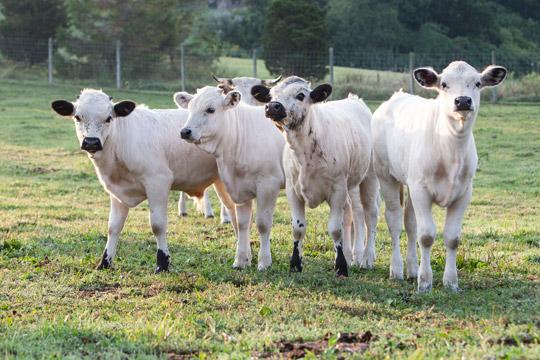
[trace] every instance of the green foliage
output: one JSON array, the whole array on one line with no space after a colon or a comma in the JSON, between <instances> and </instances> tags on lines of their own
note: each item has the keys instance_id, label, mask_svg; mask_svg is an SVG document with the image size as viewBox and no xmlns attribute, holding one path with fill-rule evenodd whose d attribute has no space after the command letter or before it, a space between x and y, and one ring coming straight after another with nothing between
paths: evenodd
<instances>
[{"instance_id":1,"label":"green foliage","mask_svg":"<svg viewBox=\"0 0 540 360\"><path fill-rule=\"evenodd\" d=\"M171 73L177 74L180 66L180 44L185 43L190 49L192 57L198 57L193 63L199 65L207 71L218 54L219 42L208 20L206 13L200 11L200 6L194 1L161 0L145 2L134 0L109 0L91 1L65 0L69 26L57 34L58 49L55 54L58 72L63 77L85 79L94 79L106 83L114 78L115 64L115 44L117 40L121 41L122 68L123 76L128 82L131 77L139 81L164 79L169 79ZM197 76L198 72L193 67L191 76Z\"/></svg>"},{"instance_id":2,"label":"green foliage","mask_svg":"<svg viewBox=\"0 0 540 360\"><path fill-rule=\"evenodd\" d=\"M391 51L406 49L400 44L401 40L407 34L405 27L398 21L398 11L397 7L392 5L392 2L376 0L357 1L345 0L329 0L327 20L329 28L329 32L330 43L337 49L352 51L360 50L363 51L369 51L373 49L383 49Z\"/></svg>"},{"instance_id":3,"label":"green foliage","mask_svg":"<svg viewBox=\"0 0 540 360\"><path fill-rule=\"evenodd\" d=\"M33 64L40 62L46 59L47 55L47 39L53 36L57 30L66 25L66 16L63 4L63 0L2 0L1 4L0 29L0 35L3 39L0 43L0 49L5 56L15 61L26 62Z\"/></svg>"},{"instance_id":4,"label":"green foliage","mask_svg":"<svg viewBox=\"0 0 540 360\"><path fill-rule=\"evenodd\" d=\"M214 20L213 25L220 29L220 37L223 42L227 44L233 49L246 49L259 48L264 34L266 19L267 0L248 0L245 7L234 9L230 12L216 12L213 14Z\"/></svg>"},{"instance_id":5,"label":"green foliage","mask_svg":"<svg viewBox=\"0 0 540 360\"><path fill-rule=\"evenodd\" d=\"M327 40L327 29L325 17L325 11L312 1L308 0L273 0L268 7L266 27L263 39L264 52L263 56L267 67L271 73L289 75L293 74L310 78L321 78L326 74L327 54L328 45Z\"/></svg>"}]
</instances>

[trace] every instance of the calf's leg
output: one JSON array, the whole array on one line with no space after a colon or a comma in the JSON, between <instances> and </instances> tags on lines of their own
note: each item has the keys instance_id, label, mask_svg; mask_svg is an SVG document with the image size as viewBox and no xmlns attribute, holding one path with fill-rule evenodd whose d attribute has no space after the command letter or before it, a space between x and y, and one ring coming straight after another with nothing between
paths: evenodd
<instances>
[{"instance_id":1,"label":"calf's leg","mask_svg":"<svg viewBox=\"0 0 540 360\"><path fill-rule=\"evenodd\" d=\"M386 208L385 213L386 222L390 233L392 244L392 252L390 268L390 278L402 280L403 278L403 262L400 250L400 236L403 224L403 210L402 210L400 194L401 184L392 178L380 178L381 191L383 196Z\"/></svg>"},{"instance_id":2,"label":"calf's leg","mask_svg":"<svg viewBox=\"0 0 540 360\"><path fill-rule=\"evenodd\" d=\"M290 260L290 272L301 272L303 267L302 264L302 260L303 254L302 247L306 232L305 205L303 199L299 198L294 191L291 184L287 181L286 189L286 193L291 210L293 233L293 253Z\"/></svg>"},{"instance_id":3,"label":"calf's leg","mask_svg":"<svg viewBox=\"0 0 540 360\"><path fill-rule=\"evenodd\" d=\"M168 198L170 183L164 183L162 184L154 184L151 188L147 189L148 202L150 211L150 222L152 230L157 242L157 253L156 255L157 265L155 273L158 273L169 270L170 258L166 235L167 229L167 212Z\"/></svg>"},{"instance_id":4,"label":"calf's leg","mask_svg":"<svg viewBox=\"0 0 540 360\"><path fill-rule=\"evenodd\" d=\"M376 239L377 224L379 213L379 183L372 164L366 176L360 185L360 198L363 209L367 235L367 240L361 264L361 267L366 268L373 268L376 257L375 243Z\"/></svg>"},{"instance_id":5,"label":"calf's leg","mask_svg":"<svg viewBox=\"0 0 540 360\"><path fill-rule=\"evenodd\" d=\"M214 213L213 211L209 193L209 188L208 188L206 189L205 189L203 201L204 201L204 212L205 218L214 218Z\"/></svg>"},{"instance_id":6,"label":"calf's leg","mask_svg":"<svg viewBox=\"0 0 540 360\"><path fill-rule=\"evenodd\" d=\"M349 190L349 195L350 199L353 218L354 235L353 242L353 257L352 264L354 265L361 266L362 258L364 257L365 245L365 223L364 210L361 204L359 187L356 186Z\"/></svg>"},{"instance_id":7,"label":"calf's leg","mask_svg":"<svg viewBox=\"0 0 540 360\"><path fill-rule=\"evenodd\" d=\"M178 203L178 215L183 217L186 216L187 216L187 209L186 204L187 200L187 196L184 192L180 192Z\"/></svg>"},{"instance_id":8,"label":"calf's leg","mask_svg":"<svg viewBox=\"0 0 540 360\"><path fill-rule=\"evenodd\" d=\"M436 226L433 219L432 210L432 201L430 196L424 188L422 184L414 184L409 187L410 196L416 217L417 229L417 240L420 248L421 256L420 266L417 278L418 282L417 286L418 292L427 292L431 291L433 278L432 269L430 263L430 256L431 250L436 234Z\"/></svg>"},{"instance_id":9,"label":"calf's leg","mask_svg":"<svg viewBox=\"0 0 540 360\"><path fill-rule=\"evenodd\" d=\"M260 240L260 248L258 258L258 270L262 271L270 267L272 263L270 244L270 232L272 227L274 211L278 194L279 194L279 186L269 187L257 192L256 203L257 203L256 222Z\"/></svg>"},{"instance_id":10,"label":"calf's leg","mask_svg":"<svg viewBox=\"0 0 540 360\"><path fill-rule=\"evenodd\" d=\"M115 257L120 234L123 228L130 209L121 203L114 197L110 195L110 208L108 226L108 236L106 246L102 256L102 258L96 269L103 269L110 268L114 257Z\"/></svg>"},{"instance_id":11,"label":"calf's leg","mask_svg":"<svg viewBox=\"0 0 540 360\"><path fill-rule=\"evenodd\" d=\"M330 208L330 216L328 226L328 231L334 242L334 247L336 252L335 267L336 275L348 277L348 266L343 251L343 234L344 230L343 226L344 210L347 198L347 191L344 185L333 193L329 202Z\"/></svg>"},{"instance_id":12,"label":"calf's leg","mask_svg":"<svg viewBox=\"0 0 540 360\"><path fill-rule=\"evenodd\" d=\"M472 186L470 186L466 193L466 194L452 204L447 210L444 231L444 239L446 250L446 260L443 281L444 286L454 291L459 291L456 261L457 249L460 242L461 229L463 217L472 195Z\"/></svg>"},{"instance_id":13,"label":"calf's leg","mask_svg":"<svg viewBox=\"0 0 540 360\"><path fill-rule=\"evenodd\" d=\"M236 212L235 205L226 189L224 183L218 178L214 183L214 188L218 197L221 202L221 219L222 219L221 223L224 223L223 218L224 220L223 214L226 213L230 217L228 221L232 224L236 237L238 233L237 227ZM226 208L226 211L223 209Z\"/></svg>"},{"instance_id":14,"label":"calf's leg","mask_svg":"<svg viewBox=\"0 0 540 360\"><path fill-rule=\"evenodd\" d=\"M227 208L223 203L221 203L220 212L220 223L222 224L231 223L231 217Z\"/></svg>"},{"instance_id":15,"label":"calf's leg","mask_svg":"<svg viewBox=\"0 0 540 360\"><path fill-rule=\"evenodd\" d=\"M406 260L407 272L407 279L416 279L418 275L418 267L417 246L416 242L417 230L416 219L412 202L410 195L406 202L404 218L406 232L407 234L407 256Z\"/></svg>"},{"instance_id":16,"label":"calf's leg","mask_svg":"<svg viewBox=\"0 0 540 360\"><path fill-rule=\"evenodd\" d=\"M343 246L343 252L348 266L352 265L353 259L353 247L352 243L355 235L353 228L353 212L351 202L347 201L345 205L344 212L344 218L343 223L344 223Z\"/></svg>"},{"instance_id":17,"label":"calf's leg","mask_svg":"<svg viewBox=\"0 0 540 360\"><path fill-rule=\"evenodd\" d=\"M252 211L252 201L250 200L243 204L237 204L236 206L237 236L237 246L235 260L233 264L233 268L242 269L251 265L251 251L249 235Z\"/></svg>"}]
</instances>

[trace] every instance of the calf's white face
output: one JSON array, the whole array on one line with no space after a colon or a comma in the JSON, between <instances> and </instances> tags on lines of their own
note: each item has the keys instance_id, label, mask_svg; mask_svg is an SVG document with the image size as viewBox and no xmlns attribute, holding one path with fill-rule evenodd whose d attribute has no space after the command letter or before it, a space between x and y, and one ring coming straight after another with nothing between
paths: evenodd
<instances>
[{"instance_id":1,"label":"calf's white face","mask_svg":"<svg viewBox=\"0 0 540 360\"><path fill-rule=\"evenodd\" d=\"M177 105L189 109L189 114L187 123L181 131L181 138L189 142L200 144L212 141L222 128L224 126L223 122L225 121L224 112L238 105L241 99L241 94L237 91L232 91L225 95L223 94L223 90L219 88L207 86L198 90L194 96L185 92L179 92L174 95L174 99Z\"/></svg>"},{"instance_id":2,"label":"calf's white face","mask_svg":"<svg viewBox=\"0 0 540 360\"><path fill-rule=\"evenodd\" d=\"M439 94L438 99L445 113L457 120L464 121L473 117L477 114L480 103L480 93L483 88L500 84L506 76L507 71L504 67L498 66L488 66L481 74L464 61L456 61L449 64L440 75L431 68L419 68L414 71L414 76L417 82L423 87L436 90Z\"/></svg>"},{"instance_id":3,"label":"calf's white face","mask_svg":"<svg viewBox=\"0 0 540 360\"><path fill-rule=\"evenodd\" d=\"M252 88L252 95L260 101L267 99L269 93L271 98L265 108L266 116L274 121L279 127L284 126L289 129L295 129L303 123L310 107L315 103L324 101L331 93L332 87L328 84L324 84L320 85L313 90L310 89L310 82L296 76L292 76L282 81L280 84L270 90L263 86L256 86Z\"/></svg>"},{"instance_id":4,"label":"calf's white face","mask_svg":"<svg viewBox=\"0 0 540 360\"><path fill-rule=\"evenodd\" d=\"M109 135L111 123L118 117L123 117L129 115L137 105L131 101L124 101L114 104L109 96L101 91L88 89L82 91L78 98L74 103L66 100L56 100L52 102L51 107L60 115L73 118L81 149L91 154L95 154L102 149Z\"/></svg>"}]
</instances>

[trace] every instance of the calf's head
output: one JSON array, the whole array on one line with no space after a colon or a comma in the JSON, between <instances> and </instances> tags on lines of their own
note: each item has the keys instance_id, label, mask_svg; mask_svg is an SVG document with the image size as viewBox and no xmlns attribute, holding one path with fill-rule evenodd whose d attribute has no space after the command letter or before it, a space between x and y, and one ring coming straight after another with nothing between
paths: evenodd
<instances>
[{"instance_id":1,"label":"calf's head","mask_svg":"<svg viewBox=\"0 0 540 360\"><path fill-rule=\"evenodd\" d=\"M225 119L224 114L227 111L238 105L241 99L241 94L237 91L231 91L225 95L221 88L207 86L197 90L195 96L185 92L179 92L174 95L174 100L178 106L189 110L188 121L182 129L180 134L181 138L189 142L200 144L211 142L219 133L223 128Z\"/></svg>"},{"instance_id":2,"label":"calf's head","mask_svg":"<svg viewBox=\"0 0 540 360\"><path fill-rule=\"evenodd\" d=\"M282 79L281 75L274 79L260 79L252 77L246 77L224 78L219 78L213 75L213 79L218 83L218 88L223 89L224 94L228 94L231 91L236 90L242 94L242 101L248 104L253 105L262 105L268 101L260 101L251 95L251 90L254 86L261 85L267 87L271 87L278 83Z\"/></svg>"},{"instance_id":3,"label":"calf's head","mask_svg":"<svg viewBox=\"0 0 540 360\"><path fill-rule=\"evenodd\" d=\"M332 91L331 85L327 84L321 84L311 91L310 82L296 76L291 76L283 81L271 90L262 85L254 86L251 91L252 95L261 102L267 102L265 109L266 117L270 118L280 127L285 127L292 130L296 128L302 124L311 106L316 103L321 102L328 98Z\"/></svg>"},{"instance_id":4,"label":"calf's head","mask_svg":"<svg viewBox=\"0 0 540 360\"><path fill-rule=\"evenodd\" d=\"M438 100L443 108L443 111L451 117L463 121L473 118L477 114L480 103L480 93L483 88L499 85L505 78L508 71L503 67L492 65L488 67L480 73L470 65L463 61L454 61L445 68L441 74L439 74L431 68L425 67L414 70L414 76L417 82L425 88L435 90L439 92Z\"/></svg>"},{"instance_id":5,"label":"calf's head","mask_svg":"<svg viewBox=\"0 0 540 360\"><path fill-rule=\"evenodd\" d=\"M111 124L116 118L127 116L133 111L136 105L133 101L122 101L118 103L113 103L112 98L101 91L89 89L84 89L74 103L67 100L56 100L51 103L52 109L60 115L73 118L81 149L91 154L95 154L102 149L109 135Z\"/></svg>"}]
</instances>

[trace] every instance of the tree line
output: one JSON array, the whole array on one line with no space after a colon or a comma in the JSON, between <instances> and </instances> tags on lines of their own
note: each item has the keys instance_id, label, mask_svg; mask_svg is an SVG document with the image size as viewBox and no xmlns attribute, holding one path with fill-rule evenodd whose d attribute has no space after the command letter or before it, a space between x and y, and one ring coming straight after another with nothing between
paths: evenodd
<instances>
[{"instance_id":1,"label":"tree line","mask_svg":"<svg viewBox=\"0 0 540 360\"><path fill-rule=\"evenodd\" d=\"M328 47L333 47L343 53L406 54L412 51L423 54L474 53L488 53L495 49L501 56L530 64L532 54L538 53L540 41L540 1L534 0L251 0L241 1L242 6L223 12L210 9L206 0L0 0L0 49L3 57L34 64L46 60L46 39L53 36L59 45L57 60L66 72L93 61L104 62L114 58L114 46L105 46L99 51L90 53L87 49L121 40L125 57L137 59L129 64L128 72L146 72L150 69L177 65L179 54L178 49L181 43L190 49L190 54L199 56L201 68L206 69L223 51L260 49L269 70L275 73L294 73L317 78L325 76ZM367 62L341 65L370 66Z\"/></svg>"}]
</instances>

